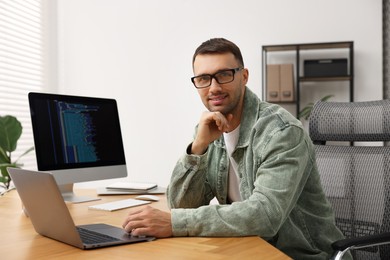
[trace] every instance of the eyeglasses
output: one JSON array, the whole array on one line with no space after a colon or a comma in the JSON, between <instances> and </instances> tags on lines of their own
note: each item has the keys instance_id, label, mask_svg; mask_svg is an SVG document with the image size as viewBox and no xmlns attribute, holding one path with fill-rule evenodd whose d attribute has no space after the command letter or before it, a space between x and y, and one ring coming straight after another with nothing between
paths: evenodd
<instances>
[{"instance_id":1,"label":"eyeglasses","mask_svg":"<svg viewBox=\"0 0 390 260\"><path fill-rule=\"evenodd\" d=\"M244 68L238 67L238 68L222 70L214 74L205 74L197 76L192 77L191 80L195 87L199 89L208 87L211 85L213 77L219 84L224 84L232 82L234 79L234 74Z\"/></svg>"}]
</instances>

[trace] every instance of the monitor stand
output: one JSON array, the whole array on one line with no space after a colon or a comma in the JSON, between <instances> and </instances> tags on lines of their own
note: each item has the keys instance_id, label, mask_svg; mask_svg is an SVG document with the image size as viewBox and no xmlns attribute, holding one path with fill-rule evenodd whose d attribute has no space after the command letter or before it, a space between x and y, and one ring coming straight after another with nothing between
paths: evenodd
<instances>
[{"instance_id":1,"label":"monitor stand","mask_svg":"<svg viewBox=\"0 0 390 260\"><path fill-rule=\"evenodd\" d=\"M94 197L80 196L76 196L76 195L73 190L73 184L65 184L63 185L58 185L61 193L65 201L73 203L80 203L84 202L100 200L100 198Z\"/></svg>"}]
</instances>

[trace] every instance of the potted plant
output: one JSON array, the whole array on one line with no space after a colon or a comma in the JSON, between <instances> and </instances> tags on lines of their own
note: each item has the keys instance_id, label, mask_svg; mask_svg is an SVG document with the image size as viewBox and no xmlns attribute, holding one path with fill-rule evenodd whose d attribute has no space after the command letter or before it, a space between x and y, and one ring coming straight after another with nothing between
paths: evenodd
<instances>
[{"instance_id":1,"label":"potted plant","mask_svg":"<svg viewBox=\"0 0 390 260\"><path fill-rule=\"evenodd\" d=\"M6 116L0 116L0 170L1 174L0 177L0 182L7 190L9 187L11 179L7 171L7 167L20 167L24 165L19 162L21 157L32 151L35 147L32 147L27 150L15 160L11 157L12 152L16 151L17 143L22 133L22 126L20 122L17 118L13 116L8 115Z\"/></svg>"}]
</instances>

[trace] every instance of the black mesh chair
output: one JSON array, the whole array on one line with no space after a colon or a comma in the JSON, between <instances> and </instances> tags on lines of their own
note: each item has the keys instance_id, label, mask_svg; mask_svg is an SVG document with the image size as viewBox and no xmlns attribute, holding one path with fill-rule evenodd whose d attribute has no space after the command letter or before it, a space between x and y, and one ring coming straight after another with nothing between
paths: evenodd
<instances>
[{"instance_id":1,"label":"black mesh chair","mask_svg":"<svg viewBox=\"0 0 390 260\"><path fill-rule=\"evenodd\" d=\"M324 191L334 209L337 225L345 235L346 239L334 242L332 246L335 251L333 259L342 259L343 254L350 250L355 259L390 259L390 245L385 245L390 242L390 146L385 145L390 139L390 100L380 100L365 102L317 102L314 106L310 116L309 128L310 136L315 146L317 163Z\"/></svg>"}]
</instances>

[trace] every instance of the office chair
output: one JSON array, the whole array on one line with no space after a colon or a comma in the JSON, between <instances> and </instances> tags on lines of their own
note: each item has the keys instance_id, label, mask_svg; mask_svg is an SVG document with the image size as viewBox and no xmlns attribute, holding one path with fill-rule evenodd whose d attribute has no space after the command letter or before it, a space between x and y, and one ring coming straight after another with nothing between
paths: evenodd
<instances>
[{"instance_id":1,"label":"office chair","mask_svg":"<svg viewBox=\"0 0 390 260\"><path fill-rule=\"evenodd\" d=\"M336 241L331 245L335 252L331 259L341 259L345 252L350 251L354 259L390 259L390 244L390 146L385 145L390 139L390 100L380 100L365 102L317 102L314 106L309 119L309 130L310 136L315 146L317 164L324 191L334 210L336 220L336 224L343 233L347 239Z\"/></svg>"}]
</instances>

